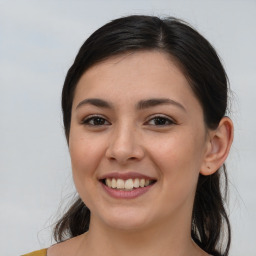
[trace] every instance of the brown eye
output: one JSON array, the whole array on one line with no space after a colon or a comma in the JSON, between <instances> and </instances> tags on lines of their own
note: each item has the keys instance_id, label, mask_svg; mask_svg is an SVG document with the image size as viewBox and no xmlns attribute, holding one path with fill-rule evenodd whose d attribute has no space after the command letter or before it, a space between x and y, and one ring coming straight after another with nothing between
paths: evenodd
<instances>
[{"instance_id":1,"label":"brown eye","mask_svg":"<svg viewBox=\"0 0 256 256\"><path fill-rule=\"evenodd\" d=\"M107 125L111 124L104 118L99 116L94 116L84 119L82 123L86 125L95 126L100 126Z\"/></svg>"},{"instance_id":2,"label":"brown eye","mask_svg":"<svg viewBox=\"0 0 256 256\"><path fill-rule=\"evenodd\" d=\"M148 121L148 124L158 126L163 126L172 125L176 123L172 120L166 117L161 116L157 116L153 118Z\"/></svg>"}]
</instances>

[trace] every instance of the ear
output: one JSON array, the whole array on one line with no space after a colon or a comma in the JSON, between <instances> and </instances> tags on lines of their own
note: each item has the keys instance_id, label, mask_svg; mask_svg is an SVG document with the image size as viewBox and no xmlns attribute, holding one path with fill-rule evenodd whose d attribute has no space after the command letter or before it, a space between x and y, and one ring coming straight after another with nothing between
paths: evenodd
<instances>
[{"instance_id":1,"label":"ear","mask_svg":"<svg viewBox=\"0 0 256 256\"><path fill-rule=\"evenodd\" d=\"M217 171L223 164L227 157L233 140L233 124L230 118L226 117L223 117L220 122L218 127L214 130L210 130L208 139L207 143L206 152L204 158L204 160L202 164L200 173L203 175L210 175Z\"/></svg>"}]
</instances>

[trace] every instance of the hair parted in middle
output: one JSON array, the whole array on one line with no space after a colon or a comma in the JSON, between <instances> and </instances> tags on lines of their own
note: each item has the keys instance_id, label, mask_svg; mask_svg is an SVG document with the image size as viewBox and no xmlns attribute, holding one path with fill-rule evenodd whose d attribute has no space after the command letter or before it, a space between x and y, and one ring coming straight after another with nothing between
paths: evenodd
<instances>
[{"instance_id":1,"label":"hair parted in middle","mask_svg":"<svg viewBox=\"0 0 256 256\"><path fill-rule=\"evenodd\" d=\"M216 52L209 42L186 22L172 17L161 19L155 16L133 15L114 20L101 27L90 36L81 47L74 61L68 72L64 83L62 95L62 107L65 132L68 143L70 129L72 105L76 86L80 78L90 67L111 57L132 52L143 51L160 51L168 55L180 69L188 81L195 96L202 106L205 124L209 129L216 129L221 119L227 111L228 91L228 80L224 69ZM231 234L229 220L224 205L224 196L221 192L221 176L225 181L223 190L227 190L227 178L224 164L218 171L208 177L200 174L195 197L192 218L191 238L205 251L215 256L228 255ZM58 222L54 231L54 236L57 241L61 241L66 238L75 237L89 230L90 222L90 211L79 197ZM221 231L225 225L227 229L227 242L222 254L220 247L221 242Z\"/></svg>"}]
</instances>

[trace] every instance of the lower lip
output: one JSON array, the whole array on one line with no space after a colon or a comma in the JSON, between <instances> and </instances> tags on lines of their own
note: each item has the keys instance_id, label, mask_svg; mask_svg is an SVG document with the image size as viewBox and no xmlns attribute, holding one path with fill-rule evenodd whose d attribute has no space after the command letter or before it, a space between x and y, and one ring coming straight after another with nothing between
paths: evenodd
<instances>
[{"instance_id":1,"label":"lower lip","mask_svg":"<svg viewBox=\"0 0 256 256\"><path fill-rule=\"evenodd\" d=\"M115 198L122 199L131 199L136 198L142 195L151 189L155 183L152 184L145 187L140 187L129 191L121 190L114 189L109 187L102 183L101 183L105 191L111 196Z\"/></svg>"}]
</instances>

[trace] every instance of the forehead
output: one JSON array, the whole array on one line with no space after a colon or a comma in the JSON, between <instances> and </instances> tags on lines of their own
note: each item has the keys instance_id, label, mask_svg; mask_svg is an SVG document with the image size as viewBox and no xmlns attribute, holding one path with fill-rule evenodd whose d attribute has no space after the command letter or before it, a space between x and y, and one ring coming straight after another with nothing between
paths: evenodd
<instances>
[{"instance_id":1,"label":"forehead","mask_svg":"<svg viewBox=\"0 0 256 256\"><path fill-rule=\"evenodd\" d=\"M183 73L176 63L168 54L157 51L143 51L139 52L135 52L112 57L93 66L84 73L78 83L76 88L74 101L82 100L86 97L94 97L107 98L110 100L117 101L119 100L129 102L151 97L170 97L174 100L177 100L184 103L190 99L197 101L187 80Z\"/></svg>"},{"instance_id":2,"label":"forehead","mask_svg":"<svg viewBox=\"0 0 256 256\"><path fill-rule=\"evenodd\" d=\"M137 81L139 76L140 78L145 80L150 77L150 78L155 77L158 81L160 77L172 79L173 78L182 80L186 80L185 76L183 75L182 71L179 67L178 63L173 57L166 53L156 50L152 50L148 51L144 50L142 51L138 51L122 54L115 56L111 57L96 64L89 68L82 76L80 80L86 80L95 78L100 79L99 74L109 76L114 75L118 79L127 78L132 79L135 75ZM169 72L169 77L166 76Z\"/></svg>"}]
</instances>

